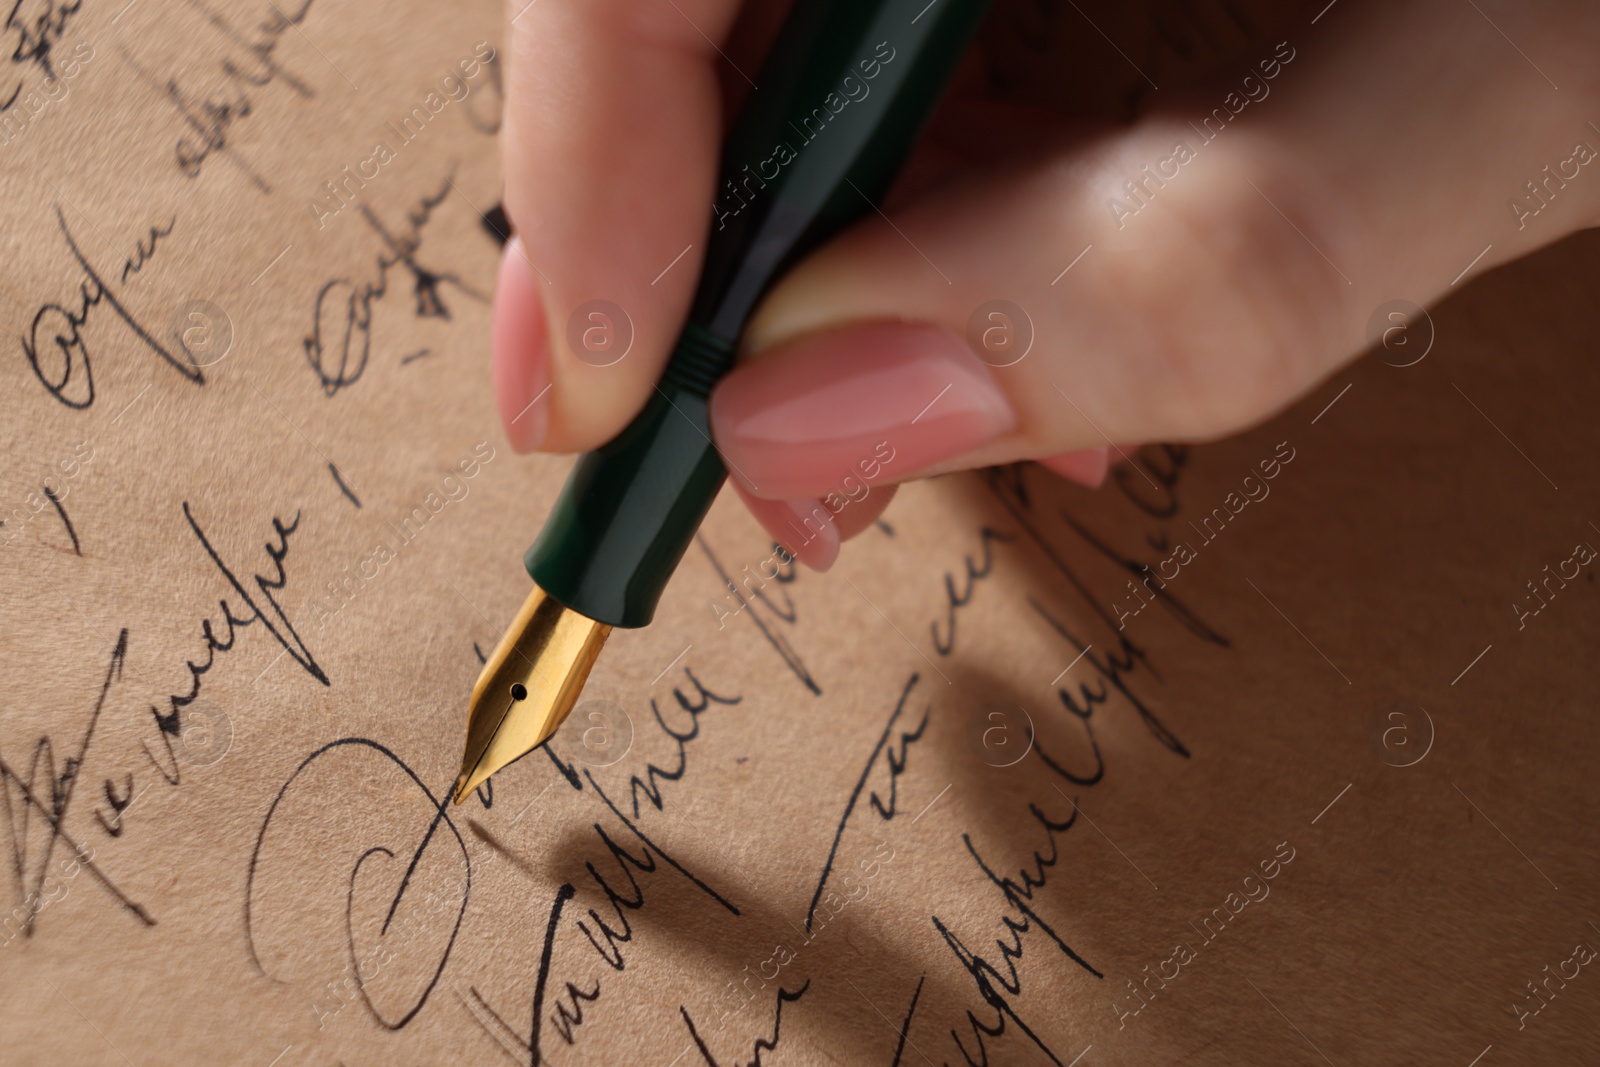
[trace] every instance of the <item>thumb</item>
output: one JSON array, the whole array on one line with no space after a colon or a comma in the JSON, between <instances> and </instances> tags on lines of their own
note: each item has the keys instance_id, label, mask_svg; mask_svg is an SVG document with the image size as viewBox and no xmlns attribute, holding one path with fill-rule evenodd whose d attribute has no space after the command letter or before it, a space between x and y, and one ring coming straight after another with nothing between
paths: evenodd
<instances>
[{"instance_id":1,"label":"thumb","mask_svg":"<svg viewBox=\"0 0 1600 1067\"><path fill-rule=\"evenodd\" d=\"M1240 429L1285 406L1367 345L1367 321L1386 300L1431 301L1459 280L1593 222L1600 204L1600 174L1586 174L1600 137L1585 113L1600 97L1600 78L1584 57L1600 29L1596 8L1571 1L1535 13L1510 5L1364 4L1346 1L1315 25L1302 24L1244 69L1191 99L1127 130L947 186L889 217L874 215L803 263L771 294L746 337L752 355L720 384L711 406L717 443L747 490L766 499L824 497L872 468L883 481L1129 442L1207 438ZM1529 180L1550 176L1537 201Z\"/></svg>"},{"instance_id":2,"label":"thumb","mask_svg":"<svg viewBox=\"0 0 1600 1067\"><path fill-rule=\"evenodd\" d=\"M593 0L580 4L525 4L511 21L503 141L506 208L517 236L505 249L496 296L493 364L496 398L509 440L516 450L581 451L610 439L647 400L677 335L698 275L713 192L721 109L717 75L718 47L739 12L739 0L692 0L643 7L632 0Z\"/></svg>"}]
</instances>

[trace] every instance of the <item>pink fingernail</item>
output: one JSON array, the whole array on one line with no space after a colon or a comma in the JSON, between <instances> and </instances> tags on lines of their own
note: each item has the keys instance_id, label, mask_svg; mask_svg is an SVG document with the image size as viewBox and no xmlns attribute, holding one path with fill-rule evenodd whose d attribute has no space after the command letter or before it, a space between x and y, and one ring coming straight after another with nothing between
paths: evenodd
<instances>
[{"instance_id":1,"label":"pink fingernail","mask_svg":"<svg viewBox=\"0 0 1600 1067\"><path fill-rule=\"evenodd\" d=\"M809 567L820 572L827 571L838 557L841 543L839 533L831 514L819 499L811 498L767 500L745 492L735 479L735 485L748 508L757 520L787 552Z\"/></svg>"},{"instance_id":2,"label":"pink fingernail","mask_svg":"<svg viewBox=\"0 0 1600 1067\"><path fill-rule=\"evenodd\" d=\"M959 456L1015 427L1016 417L988 371L963 340L937 327L880 321L852 326L795 341L751 363L739 365L717 387L710 404L714 436L731 469L755 494L772 500L838 495L855 499L863 485L900 480Z\"/></svg>"},{"instance_id":3,"label":"pink fingernail","mask_svg":"<svg viewBox=\"0 0 1600 1067\"><path fill-rule=\"evenodd\" d=\"M549 391L548 338L542 296L535 276L518 237L513 236L504 248L495 297L492 339L492 374L498 410L508 439L514 451L521 453L533 452L542 444L548 427Z\"/></svg>"},{"instance_id":4,"label":"pink fingernail","mask_svg":"<svg viewBox=\"0 0 1600 1067\"><path fill-rule=\"evenodd\" d=\"M1064 478L1092 489L1097 489L1104 483L1110 464L1110 447L1104 446L1065 453L1050 457L1042 458L1036 462Z\"/></svg>"}]
</instances>

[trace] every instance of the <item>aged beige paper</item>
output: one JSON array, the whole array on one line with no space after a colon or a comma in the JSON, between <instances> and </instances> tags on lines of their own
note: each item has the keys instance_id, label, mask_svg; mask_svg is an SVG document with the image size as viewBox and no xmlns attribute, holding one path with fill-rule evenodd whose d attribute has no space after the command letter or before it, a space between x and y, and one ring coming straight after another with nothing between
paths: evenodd
<instances>
[{"instance_id":1,"label":"aged beige paper","mask_svg":"<svg viewBox=\"0 0 1600 1067\"><path fill-rule=\"evenodd\" d=\"M1095 494L1028 467L912 485L826 576L787 568L732 499L720 500L649 631L618 632L563 734L457 809L445 807L479 659L527 591L519 560L568 463L512 455L498 433L486 367L501 80L499 6L135 2L21 6L6 29L17 98L0 116L7 242L0 476L0 797L0 1062L22 1064L1142 1064L1591 1064L1600 1053L1595 699L1600 631L1597 378L1591 317L1600 241L1588 235L1478 281L1268 426L1220 445L1141 449Z\"/></svg>"}]
</instances>

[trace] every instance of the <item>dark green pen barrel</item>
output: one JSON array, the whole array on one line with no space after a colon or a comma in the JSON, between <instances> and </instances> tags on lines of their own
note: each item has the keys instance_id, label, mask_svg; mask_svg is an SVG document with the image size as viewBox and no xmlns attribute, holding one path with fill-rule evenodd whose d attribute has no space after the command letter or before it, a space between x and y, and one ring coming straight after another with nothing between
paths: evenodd
<instances>
[{"instance_id":1,"label":"dark green pen barrel","mask_svg":"<svg viewBox=\"0 0 1600 1067\"><path fill-rule=\"evenodd\" d=\"M538 539L528 551L524 563L537 584L555 599L587 616L613 626L636 627L649 624L662 590L687 548L727 475L711 441L707 407L711 388L733 361L733 348L692 325L687 328L660 384L638 416L612 442L579 458Z\"/></svg>"},{"instance_id":2,"label":"dark green pen barrel","mask_svg":"<svg viewBox=\"0 0 1600 1067\"><path fill-rule=\"evenodd\" d=\"M636 418L613 441L579 459L525 565L536 583L554 598L590 618L615 626L638 627L651 622L657 602L727 475L712 442L707 408L712 387L732 365L737 339L757 301L786 268L846 225L874 210L922 129L988 4L980 0L798 0L727 139L700 285L687 323L657 390Z\"/></svg>"}]
</instances>

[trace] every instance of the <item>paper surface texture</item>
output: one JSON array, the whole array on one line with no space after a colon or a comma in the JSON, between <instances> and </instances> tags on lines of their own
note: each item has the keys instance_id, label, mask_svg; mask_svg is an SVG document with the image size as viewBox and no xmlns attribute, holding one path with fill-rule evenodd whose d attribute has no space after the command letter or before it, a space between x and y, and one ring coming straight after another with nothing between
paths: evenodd
<instances>
[{"instance_id":1,"label":"paper surface texture","mask_svg":"<svg viewBox=\"0 0 1600 1067\"><path fill-rule=\"evenodd\" d=\"M1030 466L910 485L826 576L775 565L771 544L729 493L720 499L647 630L614 633L578 710L555 741L447 809L478 664L528 591L521 560L571 461L512 454L495 419L486 357L498 242L481 217L500 200L496 153L504 14L499 6L139 3L56 7L8 35L31 58L2 64L20 90L6 129L0 642L4 665L0 1061L21 1064L650 1063L1471 1064L1589 1062L1596 1047L1596 644L1600 637L1597 376L1590 319L1600 244L1591 234L1469 284L1433 313L1425 359L1365 358L1266 426L1221 444L1140 449L1093 493Z\"/></svg>"}]
</instances>

